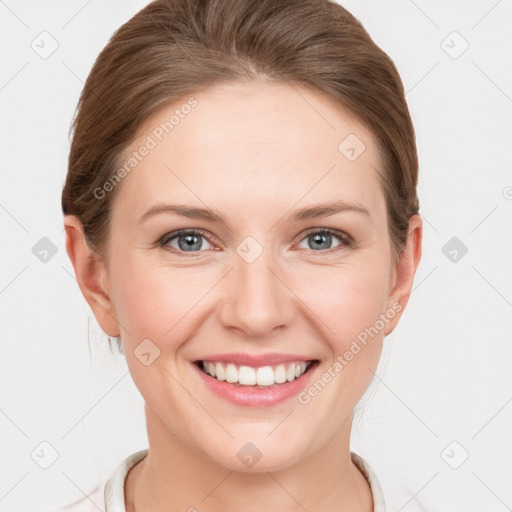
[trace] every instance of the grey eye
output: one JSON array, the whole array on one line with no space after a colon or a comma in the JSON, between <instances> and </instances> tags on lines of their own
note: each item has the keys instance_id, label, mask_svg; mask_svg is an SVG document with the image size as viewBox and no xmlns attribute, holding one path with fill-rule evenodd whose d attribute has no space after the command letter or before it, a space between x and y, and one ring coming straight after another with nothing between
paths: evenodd
<instances>
[{"instance_id":1,"label":"grey eye","mask_svg":"<svg viewBox=\"0 0 512 512\"><path fill-rule=\"evenodd\" d=\"M307 241L307 247L301 247L313 250L322 250L334 248L332 247L333 239L337 238L341 242L336 245L341 245L342 242L340 237L331 233L327 231L320 231L308 234L303 240Z\"/></svg>"},{"instance_id":2,"label":"grey eye","mask_svg":"<svg viewBox=\"0 0 512 512\"><path fill-rule=\"evenodd\" d=\"M191 233L186 234L182 234L176 235L169 239L166 243L166 245L169 245L174 248L186 252L195 252L205 248L203 242L209 243L203 235L199 234ZM178 242L176 247L175 242ZM207 250L210 247L206 247Z\"/></svg>"}]
</instances>

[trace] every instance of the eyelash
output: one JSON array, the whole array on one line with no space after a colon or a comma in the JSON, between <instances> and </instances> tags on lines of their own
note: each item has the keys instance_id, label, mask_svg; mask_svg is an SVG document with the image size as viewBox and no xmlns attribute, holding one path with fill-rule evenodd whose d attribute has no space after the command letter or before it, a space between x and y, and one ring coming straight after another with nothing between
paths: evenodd
<instances>
[{"instance_id":1,"label":"eyelash","mask_svg":"<svg viewBox=\"0 0 512 512\"><path fill-rule=\"evenodd\" d=\"M158 239L157 244L163 249L175 254L186 257L193 257L194 253L199 253L205 251L189 251L189 255L187 251L176 250L175 248L170 248L167 244L172 240L183 235L194 235L201 236L207 239L209 243L213 244L205 231L198 229L184 229L168 233ZM341 244L335 247L325 250L320 250L316 251L312 249L305 249L312 252L321 254L330 253L336 250L344 247L351 248L355 246L355 242L353 238L346 233L328 228L312 228L305 233L303 237L299 242L312 235L318 233L331 235L336 237L340 240Z\"/></svg>"}]
</instances>

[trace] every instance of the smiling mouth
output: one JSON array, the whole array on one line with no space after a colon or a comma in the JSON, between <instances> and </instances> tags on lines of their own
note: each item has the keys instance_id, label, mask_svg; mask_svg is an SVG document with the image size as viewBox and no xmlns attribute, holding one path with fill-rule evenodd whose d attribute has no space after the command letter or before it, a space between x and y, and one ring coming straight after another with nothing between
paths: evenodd
<instances>
[{"instance_id":1,"label":"smiling mouth","mask_svg":"<svg viewBox=\"0 0 512 512\"><path fill-rule=\"evenodd\" d=\"M199 360L194 363L207 375L219 381L224 381L239 387L249 387L262 388L275 387L296 380L309 371L314 366L320 361L316 360L290 362L269 366L254 367L229 363L214 361L207 361Z\"/></svg>"}]
</instances>

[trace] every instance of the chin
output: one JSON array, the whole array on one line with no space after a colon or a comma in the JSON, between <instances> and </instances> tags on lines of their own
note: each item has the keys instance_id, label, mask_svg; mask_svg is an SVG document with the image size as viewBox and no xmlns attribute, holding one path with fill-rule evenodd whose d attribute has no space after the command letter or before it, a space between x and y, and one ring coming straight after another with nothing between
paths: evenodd
<instances>
[{"instance_id":1,"label":"chin","mask_svg":"<svg viewBox=\"0 0 512 512\"><path fill-rule=\"evenodd\" d=\"M232 471L244 473L254 473L273 472L286 469L297 463L299 459L298 454L304 454L304 449L300 447L294 446L276 437L274 442L257 443L259 441L241 441L231 440L227 446L223 447L220 453L205 452L205 455L214 462ZM258 439L255 435L253 439ZM209 443L209 447L213 446ZM283 446L286 447L283 451Z\"/></svg>"}]
</instances>

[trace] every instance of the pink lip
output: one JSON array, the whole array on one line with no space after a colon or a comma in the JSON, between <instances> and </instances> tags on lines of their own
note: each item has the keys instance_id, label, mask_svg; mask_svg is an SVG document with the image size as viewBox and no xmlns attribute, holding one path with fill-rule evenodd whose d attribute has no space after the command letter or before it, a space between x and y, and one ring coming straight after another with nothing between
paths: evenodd
<instances>
[{"instance_id":1,"label":"pink lip","mask_svg":"<svg viewBox=\"0 0 512 512\"><path fill-rule=\"evenodd\" d=\"M201 370L195 362L192 366L209 389L218 395L231 402L237 405L244 406L263 407L277 404L297 394L306 386L319 362L315 361L305 373L293 381L275 385L265 388L261 388L250 386L238 386L224 381L220 381Z\"/></svg>"},{"instance_id":2,"label":"pink lip","mask_svg":"<svg viewBox=\"0 0 512 512\"><path fill-rule=\"evenodd\" d=\"M252 355L245 353L230 353L228 354L219 354L209 355L199 360L203 361L233 363L239 366L242 365L250 366L255 368L265 366L271 366L289 362L311 361L315 358L293 354L282 354L278 353L258 355Z\"/></svg>"}]
</instances>

